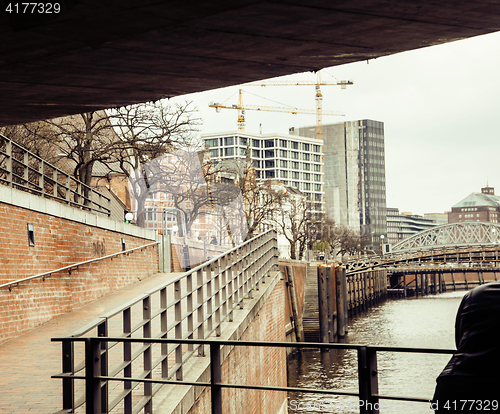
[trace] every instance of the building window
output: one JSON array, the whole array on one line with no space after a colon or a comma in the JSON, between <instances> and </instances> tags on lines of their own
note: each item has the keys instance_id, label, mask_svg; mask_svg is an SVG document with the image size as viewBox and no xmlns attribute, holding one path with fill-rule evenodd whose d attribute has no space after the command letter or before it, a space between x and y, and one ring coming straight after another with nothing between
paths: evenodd
<instances>
[{"instance_id":1,"label":"building window","mask_svg":"<svg viewBox=\"0 0 500 414\"><path fill-rule=\"evenodd\" d=\"M233 156L234 154L234 148L232 147L228 148L225 148L225 156Z\"/></svg>"},{"instance_id":2,"label":"building window","mask_svg":"<svg viewBox=\"0 0 500 414\"><path fill-rule=\"evenodd\" d=\"M225 137L224 140L224 145L228 146L229 145L234 145L234 137Z\"/></svg>"},{"instance_id":3,"label":"building window","mask_svg":"<svg viewBox=\"0 0 500 414\"><path fill-rule=\"evenodd\" d=\"M322 191L321 186L321 184L314 184L314 190L316 191L320 191L318 192Z\"/></svg>"},{"instance_id":4,"label":"building window","mask_svg":"<svg viewBox=\"0 0 500 414\"><path fill-rule=\"evenodd\" d=\"M210 147L214 147L218 146L218 139L216 138L212 139L209 139L205 140L205 142L206 146Z\"/></svg>"},{"instance_id":5,"label":"building window","mask_svg":"<svg viewBox=\"0 0 500 414\"><path fill-rule=\"evenodd\" d=\"M280 150L280 157L285 158L287 158L288 154L288 151L284 150Z\"/></svg>"},{"instance_id":6,"label":"building window","mask_svg":"<svg viewBox=\"0 0 500 414\"><path fill-rule=\"evenodd\" d=\"M219 150L217 149L210 149L210 157L211 157L215 158L219 156Z\"/></svg>"},{"instance_id":7,"label":"building window","mask_svg":"<svg viewBox=\"0 0 500 414\"><path fill-rule=\"evenodd\" d=\"M285 140L280 140L280 147L285 148L287 148L287 141Z\"/></svg>"},{"instance_id":8,"label":"building window","mask_svg":"<svg viewBox=\"0 0 500 414\"><path fill-rule=\"evenodd\" d=\"M290 153L292 159L299 159L299 153L294 151L292 151L291 154Z\"/></svg>"},{"instance_id":9,"label":"building window","mask_svg":"<svg viewBox=\"0 0 500 414\"><path fill-rule=\"evenodd\" d=\"M273 158L274 156L274 150L265 150L264 155L265 153L264 157L267 158Z\"/></svg>"},{"instance_id":10,"label":"building window","mask_svg":"<svg viewBox=\"0 0 500 414\"><path fill-rule=\"evenodd\" d=\"M285 160L280 160L280 167L287 168L287 166L288 162Z\"/></svg>"},{"instance_id":11,"label":"building window","mask_svg":"<svg viewBox=\"0 0 500 414\"><path fill-rule=\"evenodd\" d=\"M302 158L303 160L308 161L310 160L310 154L306 153L301 154L303 155Z\"/></svg>"},{"instance_id":12,"label":"building window","mask_svg":"<svg viewBox=\"0 0 500 414\"><path fill-rule=\"evenodd\" d=\"M274 147L274 140L265 140L264 143L265 147L268 148Z\"/></svg>"},{"instance_id":13,"label":"building window","mask_svg":"<svg viewBox=\"0 0 500 414\"><path fill-rule=\"evenodd\" d=\"M265 163L265 168L274 168L275 165L274 160L266 160Z\"/></svg>"},{"instance_id":14,"label":"building window","mask_svg":"<svg viewBox=\"0 0 500 414\"><path fill-rule=\"evenodd\" d=\"M314 181L320 182L321 180L321 175L318 174L314 174Z\"/></svg>"},{"instance_id":15,"label":"building window","mask_svg":"<svg viewBox=\"0 0 500 414\"><path fill-rule=\"evenodd\" d=\"M303 143L303 150L305 151L309 151L310 145L311 144Z\"/></svg>"},{"instance_id":16,"label":"building window","mask_svg":"<svg viewBox=\"0 0 500 414\"><path fill-rule=\"evenodd\" d=\"M313 145L313 152L318 152L319 154L320 150L320 146L318 145Z\"/></svg>"},{"instance_id":17,"label":"building window","mask_svg":"<svg viewBox=\"0 0 500 414\"><path fill-rule=\"evenodd\" d=\"M245 156L246 154L246 148L241 148L240 146L238 150L239 154L240 155Z\"/></svg>"},{"instance_id":18,"label":"building window","mask_svg":"<svg viewBox=\"0 0 500 414\"><path fill-rule=\"evenodd\" d=\"M252 150L252 157L256 158L260 158L260 150Z\"/></svg>"},{"instance_id":19,"label":"building window","mask_svg":"<svg viewBox=\"0 0 500 414\"><path fill-rule=\"evenodd\" d=\"M299 169L299 162L293 161L291 163L291 168L294 169Z\"/></svg>"},{"instance_id":20,"label":"building window","mask_svg":"<svg viewBox=\"0 0 500 414\"><path fill-rule=\"evenodd\" d=\"M280 177L283 178L288 178L288 171L284 170L280 170Z\"/></svg>"},{"instance_id":21,"label":"building window","mask_svg":"<svg viewBox=\"0 0 500 414\"><path fill-rule=\"evenodd\" d=\"M310 171L310 164L308 163L303 163L303 170Z\"/></svg>"},{"instance_id":22,"label":"building window","mask_svg":"<svg viewBox=\"0 0 500 414\"><path fill-rule=\"evenodd\" d=\"M293 171L291 173L291 178L294 179L299 179L299 172Z\"/></svg>"},{"instance_id":23,"label":"building window","mask_svg":"<svg viewBox=\"0 0 500 414\"><path fill-rule=\"evenodd\" d=\"M246 146L247 144L248 139L244 137L239 137L239 144L242 145Z\"/></svg>"},{"instance_id":24,"label":"building window","mask_svg":"<svg viewBox=\"0 0 500 414\"><path fill-rule=\"evenodd\" d=\"M275 175L274 170L266 170L265 174L266 178L275 178Z\"/></svg>"},{"instance_id":25,"label":"building window","mask_svg":"<svg viewBox=\"0 0 500 414\"><path fill-rule=\"evenodd\" d=\"M315 172L321 172L321 165L317 164L313 164L315 165L313 167Z\"/></svg>"},{"instance_id":26,"label":"building window","mask_svg":"<svg viewBox=\"0 0 500 414\"><path fill-rule=\"evenodd\" d=\"M252 164L254 168L260 168L260 161L253 161Z\"/></svg>"},{"instance_id":27,"label":"building window","mask_svg":"<svg viewBox=\"0 0 500 414\"><path fill-rule=\"evenodd\" d=\"M298 149L299 147L299 143L294 141L291 141L291 148L294 149Z\"/></svg>"},{"instance_id":28,"label":"building window","mask_svg":"<svg viewBox=\"0 0 500 414\"><path fill-rule=\"evenodd\" d=\"M260 141L257 139L252 139L252 147L256 148L260 148Z\"/></svg>"},{"instance_id":29,"label":"building window","mask_svg":"<svg viewBox=\"0 0 500 414\"><path fill-rule=\"evenodd\" d=\"M310 180L310 173L303 173L303 180L308 181Z\"/></svg>"},{"instance_id":30,"label":"building window","mask_svg":"<svg viewBox=\"0 0 500 414\"><path fill-rule=\"evenodd\" d=\"M319 155L313 155L313 161L317 162L321 162L321 156Z\"/></svg>"},{"instance_id":31,"label":"building window","mask_svg":"<svg viewBox=\"0 0 500 414\"><path fill-rule=\"evenodd\" d=\"M303 183L303 189L306 190L310 190L311 188L311 184L307 182L305 183Z\"/></svg>"}]
</instances>

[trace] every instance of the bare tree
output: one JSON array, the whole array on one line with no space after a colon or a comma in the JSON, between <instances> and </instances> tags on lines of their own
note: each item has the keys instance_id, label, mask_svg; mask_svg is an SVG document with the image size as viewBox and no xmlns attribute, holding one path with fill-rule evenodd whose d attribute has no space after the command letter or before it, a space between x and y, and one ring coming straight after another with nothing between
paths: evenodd
<instances>
[{"instance_id":1,"label":"bare tree","mask_svg":"<svg viewBox=\"0 0 500 414\"><path fill-rule=\"evenodd\" d=\"M134 196L137 202L137 211L138 225L144 225L144 207L146 199L151 192L162 191L161 186L165 185L165 180L173 185L173 180L169 179L165 172L164 155L180 148L192 147L195 145L194 134L199 124L197 113L191 102L187 102L166 106L161 101L153 102L127 106L110 111L110 120L120 139L119 150L114 152L111 157L111 162L107 164L111 172L119 172L124 174L129 178ZM188 167L187 172L192 171L192 167ZM182 164L187 165L186 160Z\"/></svg>"},{"instance_id":2,"label":"bare tree","mask_svg":"<svg viewBox=\"0 0 500 414\"><path fill-rule=\"evenodd\" d=\"M271 220L277 228L278 232L286 238L290 245L290 259L296 259L298 251L298 259L302 259L305 246L304 241L306 238L307 225L309 221L309 212L307 198L302 194L291 193L289 189L283 188L285 194L279 197L276 202L278 207L275 211Z\"/></svg>"},{"instance_id":3,"label":"bare tree","mask_svg":"<svg viewBox=\"0 0 500 414\"><path fill-rule=\"evenodd\" d=\"M217 169L218 174L226 180L235 184L239 189L242 199L242 204L244 208L244 219L245 223L248 227L248 232L244 240L250 239L261 225L265 224L267 220L272 218L276 210L279 209L279 200L285 197L285 193L277 186L275 186L271 180L261 181L257 179L255 171L252 167L250 159L248 155L246 160L231 160L222 162L218 164Z\"/></svg>"},{"instance_id":4,"label":"bare tree","mask_svg":"<svg viewBox=\"0 0 500 414\"><path fill-rule=\"evenodd\" d=\"M33 139L33 135L32 130L36 131L36 136L44 136L50 133L48 125L42 121L32 123L12 126L0 127L0 133L21 146L49 163L53 163L58 159L57 154L57 149L53 147L47 142L44 140L39 140Z\"/></svg>"}]
</instances>

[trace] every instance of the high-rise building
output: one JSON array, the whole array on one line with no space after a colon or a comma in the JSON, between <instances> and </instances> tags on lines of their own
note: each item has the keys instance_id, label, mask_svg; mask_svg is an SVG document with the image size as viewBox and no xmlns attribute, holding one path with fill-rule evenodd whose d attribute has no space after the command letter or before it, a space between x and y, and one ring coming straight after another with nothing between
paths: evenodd
<instances>
[{"instance_id":1,"label":"high-rise building","mask_svg":"<svg viewBox=\"0 0 500 414\"><path fill-rule=\"evenodd\" d=\"M323 145L325 172L325 210L328 216L343 225L359 230L368 249L378 251L381 244L387 232L386 214L385 157L384 134L384 123L372 120L358 120L354 121L323 125ZM314 137L316 133L316 126L296 128L293 132L300 136Z\"/></svg>"},{"instance_id":2,"label":"high-rise building","mask_svg":"<svg viewBox=\"0 0 500 414\"><path fill-rule=\"evenodd\" d=\"M276 180L281 181L284 186L294 188L301 191L309 200L311 212L324 212L323 161L322 149L323 143L314 138L291 135L273 134L252 134L240 131L231 131L223 133L202 134L201 138L210 151L210 159L215 160L247 159L247 148L258 179Z\"/></svg>"}]
</instances>

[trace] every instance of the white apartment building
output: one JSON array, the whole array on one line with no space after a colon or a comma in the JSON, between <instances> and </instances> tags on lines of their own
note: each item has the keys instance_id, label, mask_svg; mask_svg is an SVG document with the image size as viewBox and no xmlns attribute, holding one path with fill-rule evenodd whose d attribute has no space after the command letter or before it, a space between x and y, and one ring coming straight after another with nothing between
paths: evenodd
<instances>
[{"instance_id":1,"label":"white apartment building","mask_svg":"<svg viewBox=\"0 0 500 414\"><path fill-rule=\"evenodd\" d=\"M202 134L201 138L210 150L210 156L211 160L245 159L247 155L247 147L250 152L250 157L258 178L264 180L279 180L284 186L294 188L301 191L307 197L312 212L317 213L324 211L324 169L322 149L323 142L315 138L309 138L296 135L274 134L253 134L242 131L231 131L219 133Z\"/></svg>"}]
</instances>

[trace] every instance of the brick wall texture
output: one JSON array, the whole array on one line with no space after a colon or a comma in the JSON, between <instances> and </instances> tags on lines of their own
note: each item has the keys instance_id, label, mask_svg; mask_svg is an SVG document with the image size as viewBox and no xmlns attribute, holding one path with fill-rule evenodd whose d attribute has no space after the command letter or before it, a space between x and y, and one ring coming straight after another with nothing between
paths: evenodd
<instances>
[{"instance_id":1,"label":"brick wall texture","mask_svg":"<svg viewBox=\"0 0 500 414\"><path fill-rule=\"evenodd\" d=\"M286 361L286 348L256 347L235 347L224 361L222 365L222 383L275 386L287 386ZM277 285L257 315L239 339L246 341L285 341L284 317L285 297L285 288L284 283L282 279ZM223 413L253 414L277 414L283 406L287 397L285 392L233 389L222 389ZM211 410L209 390L205 390L200 396L188 414L209 414Z\"/></svg>"},{"instance_id":2,"label":"brick wall texture","mask_svg":"<svg viewBox=\"0 0 500 414\"><path fill-rule=\"evenodd\" d=\"M111 231L5 204L0 203L0 284L20 279L80 262L108 255L122 251L121 239L125 238L126 250L151 243L152 241ZM154 246L125 255L81 266L77 269L56 273L44 280L39 278L13 286L11 291L7 288L0 289L0 342L19 335L61 314L77 308L158 271L158 248ZM35 246L29 246L28 239L27 222L34 225Z\"/></svg>"}]
</instances>

